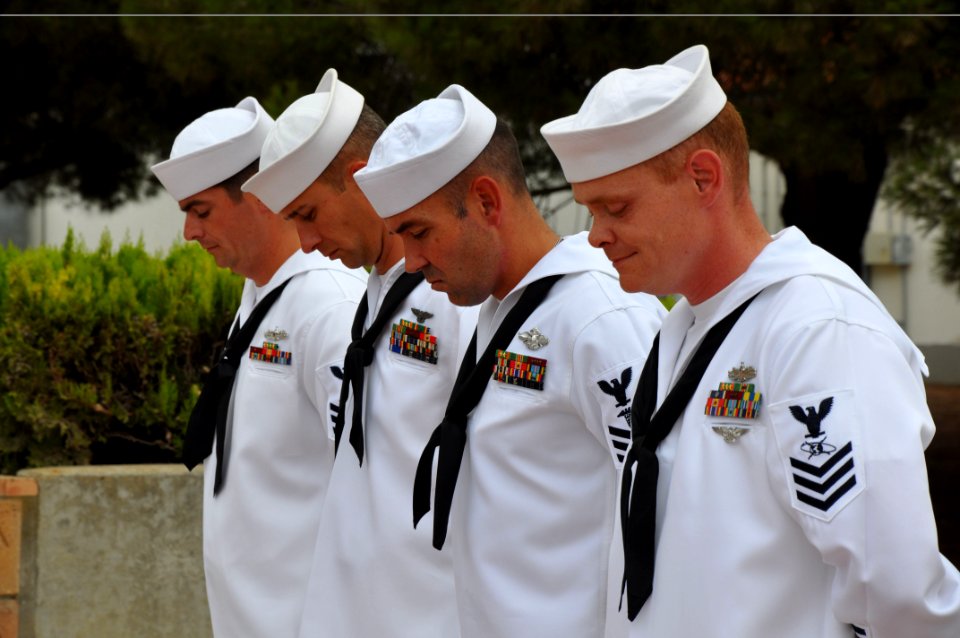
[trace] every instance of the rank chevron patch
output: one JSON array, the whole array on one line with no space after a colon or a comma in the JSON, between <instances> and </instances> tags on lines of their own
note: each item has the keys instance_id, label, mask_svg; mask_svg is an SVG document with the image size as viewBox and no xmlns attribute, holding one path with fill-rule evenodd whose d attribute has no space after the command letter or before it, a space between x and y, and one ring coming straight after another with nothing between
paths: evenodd
<instances>
[{"instance_id":1,"label":"rank chevron patch","mask_svg":"<svg viewBox=\"0 0 960 638\"><path fill-rule=\"evenodd\" d=\"M827 512L846 494L856 486L856 475L854 471L854 460L852 454L852 443L849 442L838 450L822 465L818 467L791 457L790 464L794 468L793 479L797 489L797 500L822 511Z\"/></svg>"},{"instance_id":2,"label":"rank chevron patch","mask_svg":"<svg viewBox=\"0 0 960 638\"><path fill-rule=\"evenodd\" d=\"M611 457L617 465L621 467L631 442L631 409L639 375L633 373L643 366L645 360L641 358L622 362L595 374L592 379L593 383L587 386L601 411L601 421L606 429L606 440Z\"/></svg>"},{"instance_id":3,"label":"rank chevron patch","mask_svg":"<svg viewBox=\"0 0 960 638\"><path fill-rule=\"evenodd\" d=\"M609 425L608 429L611 444L616 452L617 459L622 463L631 440L631 433L630 429Z\"/></svg>"},{"instance_id":4,"label":"rank chevron patch","mask_svg":"<svg viewBox=\"0 0 960 638\"><path fill-rule=\"evenodd\" d=\"M800 397L768 406L789 483L791 503L796 510L828 522L865 489L864 473L859 436L860 429L854 407L853 392L844 390Z\"/></svg>"}]
</instances>

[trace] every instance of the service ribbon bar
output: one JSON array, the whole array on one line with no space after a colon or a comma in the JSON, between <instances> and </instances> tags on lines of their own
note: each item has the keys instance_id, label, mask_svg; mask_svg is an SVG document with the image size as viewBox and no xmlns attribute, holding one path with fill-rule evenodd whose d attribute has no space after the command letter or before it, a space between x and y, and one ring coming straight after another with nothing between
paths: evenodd
<instances>
[{"instance_id":1,"label":"service ribbon bar","mask_svg":"<svg viewBox=\"0 0 960 638\"><path fill-rule=\"evenodd\" d=\"M437 364L437 339L435 335L430 334L430 329L424 325L401 319L399 324L393 324L389 347L393 352L432 364Z\"/></svg>"},{"instance_id":2,"label":"service ribbon bar","mask_svg":"<svg viewBox=\"0 0 960 638\"><path fill-rule=\"evenodd\" d=\"M543 390L543 380L547 364L547 360L497 349L497 362L494 368L493 376L496 381L508 384L541 391Z\"/></svg>"},{"instance_id":3,"label":"service ribbon bar","mask_svg":"<svg viewBox=\"0 0 960 638\"><path fill-rule=\"evenodd\" d=\"M755 390L755 384L727 383L720 383L717 390L711 391L705 407L705 414L709 416L727 417L752 419L758 417L761 403L761 393Z\"/></svg>"},{"instance_id":4,"label":"service ribbon bar","mask_svg":"<svg viewBox=\"0 0 960 638\"><path fill-rule=\"evenodd\" d=\"M264 341L262 347L251 346L249 354L250 359L260 361L285 365L291 365L292 361L292 353L280 349L278 344L270 342Z\"/></svg>"}]
</instances>

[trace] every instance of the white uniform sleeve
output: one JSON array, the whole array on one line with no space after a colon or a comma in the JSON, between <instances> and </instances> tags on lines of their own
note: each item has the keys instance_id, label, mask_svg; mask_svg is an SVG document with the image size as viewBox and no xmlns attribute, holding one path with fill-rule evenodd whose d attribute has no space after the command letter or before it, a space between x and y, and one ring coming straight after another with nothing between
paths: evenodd
<instances>
[{"instance_id":1,"label":"white uniform sleeve","mask_svg":"<svg viewBox=\"0 0 960 638\"><path fill-rule=\"evenodd\" d=\"M787 510L825 561L836 569L831 587L833 611L838 621L854 625L856 634L874 638L955 638L960 637L960 574L939 552L935 522L929 495L924 452L934 430L919 372L912 369L894 342L884 334L862 326L831 319L812 323L777 345L764 365L774 372L766 389L773 403L764 406L774 432L767 456L770 480Z\"/></svg>"},{"instance_id":2,"label":"white uniform sleeve","mask_svg":"<svg viewBox=\"0 0 960 638\"><path fill-rule=\"evenodd\" d=\"M304 391L326 427L328 435L332 440L335 414L340 410L339 402L344 356L350 341L350 331L359 301L344 300L328 306L320 313L311 318L303 327L304 342L301 350L305 353L301 360L302 367L299 371Z\"/></svg>"},{"instance_id":3,"label":"white uniform sleeve","mask_svg":"<svg viewBox=\"0 0 960 638\"><path fill-rule=\"evenodd\" d=\"M603 445L607 447L617 467L621 466L630 441L630 410L640 374L655 336L660 327L661 317L655 312L645 307L629 307L604 313L594 320L580 333L574 344L572 385L573 402L585 424Z\"/></svg>"}]
</instances>

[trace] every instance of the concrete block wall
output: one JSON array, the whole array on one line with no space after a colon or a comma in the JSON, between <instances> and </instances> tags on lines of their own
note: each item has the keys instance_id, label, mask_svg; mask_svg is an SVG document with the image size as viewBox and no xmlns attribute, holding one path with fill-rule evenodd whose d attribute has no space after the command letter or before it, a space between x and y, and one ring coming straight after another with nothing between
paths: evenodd
<instances>
[{"instance_id":1,"label":"concrete block wall","mask_svg":"<svg viewBox=\"0 0 960 638\"><path fill-rule=\"evenodd\" d=\"M202 474L173 465L138 465L49 468L24 470L16 477L0 477L0 638L208 638L212 635L205 591L202 561Z\"/></svg>"}]
</instances>

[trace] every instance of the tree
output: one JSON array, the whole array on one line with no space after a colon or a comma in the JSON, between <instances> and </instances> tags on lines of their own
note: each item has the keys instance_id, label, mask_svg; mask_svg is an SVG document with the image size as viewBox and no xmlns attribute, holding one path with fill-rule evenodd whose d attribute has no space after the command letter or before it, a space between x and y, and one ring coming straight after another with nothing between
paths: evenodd
<instances>
[{"instance_id":1,"label":"tree","mask_svg":"<svg viewBox=\"0 0 960 638\"><path fill-rule=\"evenodd\" d=\"M313 90L327 66L337 66L369 98L397 104L396 113L411 100L385 52L365 36L362 21L335 17L310 19L254 16L219 17L118 15L105 17L7 16L0 20L0 41L4 58L11 61L5 79L17 92L0 103L0 113L6 125L0 133L0 189L30 204L57 187L76 193L84 200L108 209L158 189L148 166L167 156L174 137L188 122L209 110L232 105L252 94L275 116L294 99ZM200 10L229 12L262 10L260 2L169 0L152 4L151 11L176 14ZM113 0L105 3L75 3L63 8L73 12L87 10L120 14L130 10L142 10L143 3ZM4 13L30 12L34 3L14 0L5 4ZM280 12L299 10L300 4L327 5L331 3L274 2Z\"/></svg>"},{"instance_id":2,"label":"tree","mask_svg":"<svg viewBox=\"0 0 960 638\"><path fill-rule=\"evenodd\" d=\"M700 41L711 49L714 73L744 117L754 148L779 162L788 187L781 214L785 223L800 226L812 239L860 272L862 268L861 247L890 154L902 136L901 125L908 116L939 110L955 95L959 74L956 64L960 23L938 16L894 17L823 16L815 17L685 17L680 13L702 10L702 2L648 2L647 10L675 13L671 16L627 16L495 18L466 17L410 18L380 22L376 37L408 65L416 69L414 90L432 95L452 79L467 86L515 126L534 174L546 176L538 186L547 191L557 187L558 167L544 147L538 129L542 123L576 111L594 81L611 69L663 62L684 47ZM947 10L943 2L886 2L881 10L890 12ZM570 0L560 3L558 11L621 10L619 3L593 3ZM823 11L822 3L771 3L769 11ZM516 1L496 3L501 11L517 11L530 4ZM856 3L834 3L829 10L853 12ZM426 2L420 10L440 9L441 3ZM735 7L729 2L711 6L712 11Z\"/></svg>"},{"instance_id":3,"label":"tree","mask_svg":"<svg viewBox=\"0 0 960 638\"><path fill-rule=\"evenodd\" d=\"M883 188L883 196L902 211L918 220L926 233L939 228L936 256L938 274L945 283L960 286L960 134L941 123L925 126L912 121L907 123L905 140L890 168L890 175Z\"/></svg>"},{"instance_id":4,"label":"tree","mask_svg":"<svg viewBox=\"0 0 960 638\"><path fill-rule=\"evenodd\" d=\"M547 193L565 187L558 165L538 132L543 123L576 111L593 83L611 69L661 62L688 45L701 41L711 48L714 72L746 120L753 147L779 162L788 182L782 217L860 272L860 249L888 160L903 138L902 122L943 111L958 87L959 22L934 15L899 17L858 17L855 2L770 2L768 12L835 11L844 15L805 17L686 16L695 11L743 11L742 3L718 1L706 6L701 0L650 0L641 9L663 15L623 16L623 2L578 0L483 0L454 8L470 15L427 15L450 13L449 2L421 0L412 16L229 17L125 17L113 19L40 19L0 21L6 56L29 61L17 69L16 81L30 90L3 105L12 127L0 140L0 189L15 175L31 184L61 183L96 201L111 202L135 195L149 159L164 156L175 133L198 114L256 94L275 116L296 97L312 90L326 67L335 67L387 120L453 82L465 85L514 126L536 193ZM397 2L280 2L168 0L152 5L161 12L219 11L248 12L398 11ZM946 11L951 5L937 0L888 1L870 10L894 13ZM117 11L142 9L140 2L113 0ZM76 100L81 108L66 115L61 105Z\"/></svg>"},{"instance_id":5,"label":"tree","mask_svg":"<svg viewBox=\"0 0 960 638\"><path fill-rule=\"evenodd\" d=\"M157 77L158 68L136 57L117 20L92 18L74 19L4 17L0 22L0 38L5 64L6 98L0 102L0 117L4 123L0 137L0 189L16 188L12 194L32 203L52 186L60 186L109 208L141 193L146 179L145 157L155 150L156 139L180 110L165 111L170 102L149 92L150 79ZM6 11L15 11L19 3L7 3Z\"/></svg>"},{"instance_id":6,"label":"tree","mask_svg":"<svg viewBox=\"0 0 960 638\"><path fill-rule=\"evenodd\" d=\"M781 212L785 223L799 226L814 241L861 273L862 266L861 247L890 157L901 141L906 118L940 111L958 88L956 37L959 23L939 17L869 18L850 16L818 19L752 19L739 25L740 39L729 33L715 36L718 51L723 53L719 74L735 102L741 105L755 149L777 160L786 177L787 191ZM929 8L939 7L941 3L927 3ZM887 3L889 11L899 3ZM910 10L922 9L912 2Z\"/></svg>"}]
</instances>

